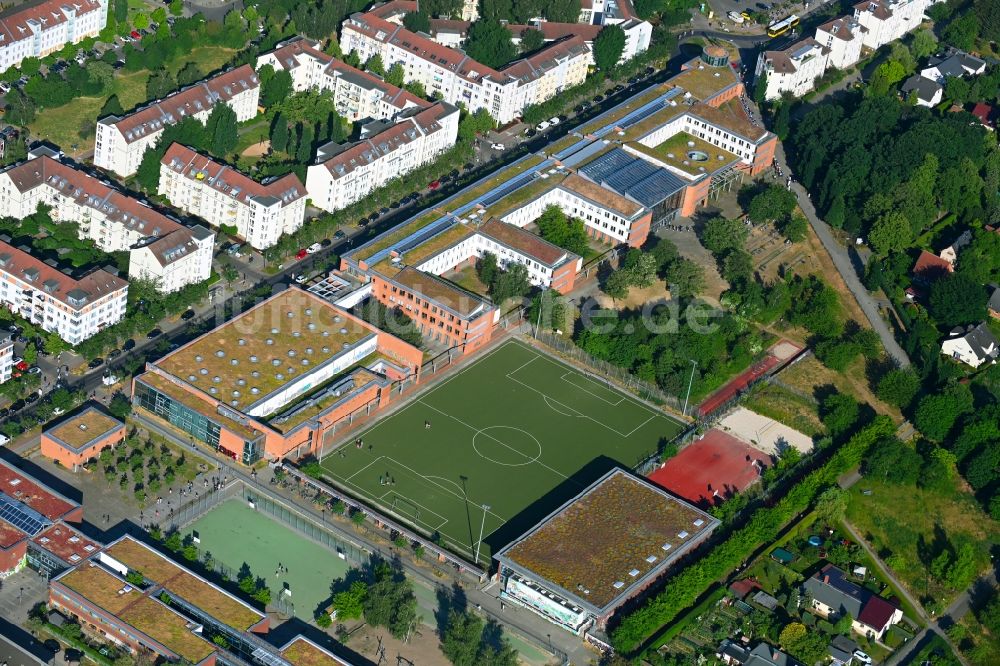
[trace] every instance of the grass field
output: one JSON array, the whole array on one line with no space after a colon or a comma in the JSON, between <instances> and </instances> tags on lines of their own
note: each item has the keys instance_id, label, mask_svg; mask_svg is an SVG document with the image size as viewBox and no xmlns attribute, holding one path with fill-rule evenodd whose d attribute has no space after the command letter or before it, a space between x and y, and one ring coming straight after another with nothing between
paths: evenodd
<instances>
[{"instance_id":1,"label":"grass field","mask_svg":"<svg viewBox=\"0 0 1000 666\"><path fill-rule=\"evenodd\" d=\"M201 553L210 552L215 560L224 564L235 572L246 563L254 575L264 578L272 592L272 599L277 600L279 594L286 585L290 591L296 617L310 622L318 607L330 597L330 585L333 579L343 576L349 568L346 562L340 559L329 550L301 536L290 528L251 508L241 500L233 499L219 505L185 528L184 533L194 531L199 534ZM275 577L279 562L289 570Z\"/></svg>"},{"instance_id":2,"label":"grass field","mask_svg":"<svg viewBox=\"0 0 1000 666\"><path fill-rule=\"evenodd\" d=\"M439 533L445 546L471 559L483 534L480 562L488 562L492 551L514 539L615 464L631 467L655 451L662 440L671 440L683 429L681 423L605 384L519 342L509 341L357 435L364 444L359 450L352 440L324 458L323 466L331 480L355 496L430 534Z\"/></svg>"}]
</instances>

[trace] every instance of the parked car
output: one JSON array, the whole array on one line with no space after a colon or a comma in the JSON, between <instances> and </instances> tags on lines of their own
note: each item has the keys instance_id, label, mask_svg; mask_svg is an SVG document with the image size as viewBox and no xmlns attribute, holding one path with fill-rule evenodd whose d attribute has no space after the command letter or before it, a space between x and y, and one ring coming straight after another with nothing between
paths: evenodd
<instances>
[{"instance_id":1,"label":"parked car","mask_svg":"<svg viewBox=\"0 0 1000 666\"><path fill-rule=\"evenodd\" d=\"M314 243L309 246L305 250L307 254L314 254L322 249L322 245L319 243Z\"/></svg>"},{"instance_id":2,"label":"parked car","mask_svg":"<svg viewBox=\"0 0 1000 666\"><path fill-rule=\"evenodd\" d=\"M24 372L28 371L29 367L30 367L28 363L22 360L21 360L16 363L14 363L14 367L20 372Z\"/></svg>"},{"instance_id":3,"label":"parked car","mask_svg":"<svg viewBox=\"0 0 1000 666\"><path fill-rule=\"evenodd\" d=\"M493 143L492 145L491 143L491 148L497 151L501 152L505 150L505 146L501 143Z\"/></svg>"},{"instance_id":4,"label":"parked car","mask_svg":"<svg viewBox=\"0 0 1000 666\"><path fill-rule=\"evenodd\" d=\"M324 247L328 247L332 244L332 240L328 238L320 240L320 244ZM334 235L335 238L340 238L345 236L344 231L338 230Z\"/></svg>"},{"instance_id":5,"label":"parked car","mask_svg":"<svg viewBox=\"0 0 1000 666\"><path fill-rule=\"evenodd\" d=\"M307 255L308 254L305 248L301 248L296 254L295 256L296 260L300 260L304 259Z\"/></svg>"},{"instance_id":6,"label":"parked car","mask_svg":"<svg viewBox=\"0 0 1000 666\"><path fill-rule=\"evenodd\" d=\"M114 70L121 70L125 65L126 64L124 60L120 59L115 62L112 66Z\"/></svg>"},{"instance_id":7,"label":"parked car","mask_svg":"<svg viewBox=\"0 0 1000 666\"><path fill-rule=\"evenodd\" d=\"M40 396L36 393L30 393L26 396L25 397L25 401L29 404L36 402Z\"/></svg>"},{"instance_id":8,"label":"parked car","mask_svg":"<svg viewBox=\"0 0 1000 666\"><path fill-rule=\"evenodd\" d=\"M148 333L146 337L151 340L162 335L162 331L158 328L154 328Z\"/></svg>"},{"instance_id":9,"label":"parked car","mask_svg":"<svg viewBox=\"0 0 1000 666\"><path fill-rule=\"evenodd\" d=\"M744 23L744 19L740 14L735 11L730 11L727 13L727 17L736 24L740 24Z\"/></svg>"},{"instance_id":10,"label":"parked car","mask_svg":"<svg viewBox=\"0 0 1000 666\"><path fill-rule=\"evenodd\" d=\"M859 649L854 651L853 656L855 660L862 664L867 665L872 664L872 658L864 652Z\"/></svg>"},{"instance_id":11,"label":"parked car","mask_svg":"<svg viewBox=\"0 0 1000 666\"><path fill-rule=\"evenodd\" d=\"M383 216L390 212L390 209L387 207L383 207L379 209L379 216Z\"/></svg>"},{"instance_id":12,"label":"parked car","mask_svg":"<svg viewBox=\"0 0 1000 666\"><path fill-rule=\"evenodd\" d=\"M541 132L546 130L550 127L550 123L547 121L542 121L544 122L539 123L537 127L537 130Z\"/></svg>"},{"instance_id":13,"label":"parked car","mask_svg":"<svg viewBox=\"0 0 1000 666\"><path fill-rule=\"evenodd\" d=\"M10 91L11 87L10 83L4 81L0 81L0 94L5 94Z\"/></svg>"},{"instance_id":14,"label":"parked car","mask_svg":"<svg viewBox=\"0 0 1000 666\"><path fill-rule=\"evenodd\" d=\"M435 181L430 182L428 186L429 189L433 191L433 190L437 190L440 186L442 181L438 180L433 180Z\"/></svg>"},{"instance_id":15,"label":"parked car","mask_svg":"<svg viewBox=\"0 0 1000 666\"><path fill-rule=\"evenodd\" d=\"M134 30L130 32L130 36L131 36L133 40L137 40L141 39L142 35L138 31Z\"/></svg>"},{"instance_id":16,"label":"parked car","mask_svg":"<svg viewBox=\"0 0 1000 666\"><path fill-rule=\"evenodd\" d=\"M19 357L15 357L11 360L12 365L16 367L24 362L23 358Z\"/></svg>"},{"instance_id":17,"label":"parked car","mask_svg":"<svg viewBox=\"0 0 1000 666\"><path fill-rule=\"evenodd\" d=\"M196 316L196 312L192 309L187 309L181 316L181 320L188 321Z\"/></svg>"},{"instance_id":18,"label":"parked car","mask_svg":"<svg viewBox=\"0 0 1000 666\"><path fill-rule=\"evenodd\" d=\"M554 117L548 120L549 124L553 126L558 125L560 121L560 117Z\"/></svg>"},{"instance_id":19,"label":"parked car","mask_svg":"<svg viewBox=\"0 0 1000 666\"><path fill-rule=\"evenodd\" d=\"M592 99L594 103L599 103L603 102L605 98L604 97L603 95L598 95Z\"/></svg>"},{"instance_id":20,"label":"parked car","mask_svg":"<svg viewBox=\"0 0 1000 666\"><path fill-rule=\"evenodd\" d=\"M96 357L88 363L88 368L96 368L100 366L104 363L104 359L101 357Z\"/></svg>"},{"instance_id":21,"label":"parked car","mask_svg":"<svg viewBox=\"0 0 1000 666\"><path fill-rule=\"evenodd\" d=\"M338 230L335 232L334 237L336 239L342 239L346 237L346 233L342 230ZM327 242L329 242L329 239L326 239Z\"/></svg>"},{"instance_id":22,"label":"parked car","mask_svg":"<svg viewBox=\"0 0 1000 666\"><path fill-rule=\"evenodd\" d=\"M42 371L40 367L36 366L32 367L28 369L28 374L41 374Z\"/></svg>"},{"instance_id":23,"label":"parked car","mask_svg":"<svg viewBox=\"0 0 1000 666\"><path fill-rule=\"evenodd\" d=\"M133 339L127 339L121 348L125 351L129 351L135 348L136 344Z\"/></svg>"},{"instance_id":24,"label":"parked car","mask_svg":"<svg viewBox=\"0 0 1000 666\"><path fill-rule=\"evenodd\" d=\"M108 353L108 359L112 359L116 358L122 354L122 350L120 349L114 349Z\"/></svg>"},{"instance_id":25,"label":"parked car","mask_svg":"<svg viewBox=\"0 0 1000 666\"><path fill-rule=\"evenodd\" d=\"M15 413L19 411L24 408L25 404L26 404L24 400L17 400L10 405L10 409L11 413Z\"/></svg>"},{"instance_id":26,"label":"parked car","mask_svg":"<svg viewBox=\"0 0 1000 666\"><path fill-rule=\"evenodd\" d=\"M305 274L301 274L299 275L294 277L293 279L295 283L299 284L303 284L308 280L308 276Z\"/></svg>"}]
</instances>

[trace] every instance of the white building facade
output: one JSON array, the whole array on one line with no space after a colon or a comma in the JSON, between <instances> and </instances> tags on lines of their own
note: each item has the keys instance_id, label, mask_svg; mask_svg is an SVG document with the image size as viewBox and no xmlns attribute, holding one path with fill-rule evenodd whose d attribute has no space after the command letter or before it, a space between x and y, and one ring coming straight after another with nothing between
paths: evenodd
<instances>
[{"instance_id":1,"label":"white building facade","mask_svg":"<svg viewBox=\"0 0 1000 666\"><path fill-rule=\"evenodd\" d=\"M103 252L130 251L130 274L161 281L160 290L169 291L210 278L214 234L203 228L194 235L200 236L194 246L190 237L196 228L189 228L153 209L147 204L111 187L103 182L56 159L50 151L44 149L27 161L0 171L0 206L7 215L21 219L35 213L40 203L50 206L52 219L79 223L79 235L93 241ZM168 262L159 269L141 269L142 263L135 260L139 249L161 241L162 259ZM183 250L167 252L167 248L183 248Z\"/></svg>"},{"instance_id":2,"label":"white building facade","mask_svg":"<svg viewBox=\"0 0 1000 666\"><path fill-rule=\"evenodd\" d=\"M860 61L864 35L867 30L853 17L844 16L832 20L818 27L816 31L815 40L826 49L828 66L840 69L847 69Z\"/></svg>"},{"instance_id":3,"label":"white building facade","mask_svg":"<svg viewBox=\"0 0 1000 666\"><path fill-rule=\"evenodd\" d=\"M353 67L319 50L315 42L301 38L296 38L259 57L257 61L257 69L269 64L275 71L285 70L292 76L293 88L296 92L308 90L331 91L337 112L351 122L367 119L385 119L394 117L401 112L411 108L427 108L430 103L371 74Z\"/></svg>"},{"instance_id":4,"label":"white building facade","mask_svg":"<svg viewBox=\"0 0 1000 666\"><path fill-rule=\"evenodd\" d=\"M422 111L405 117L387 129L359 142L345 145L328 144L320 148L316 157L316 163L307 169L306 189L313 204L326 211L340 210L359 200L390 180L429 162L456 143L458 130L459 110L450 104L438 103Z\"/></svg>"},{"instance_id":5,"label":"white building facade","mask_svg":"<svg viewBox=\"0 0 1000 666\"><path fill-rule=\"evenodd\" d=\"M88 37L96 37L105 26L107 22L109 0L47 0L43 2L35 2L8 12L0 20L0 71L17 66L27 57L43 57L62 48L67 44L79 42Z\"/></svg>"},{"instance_id":6,"label":"white building facade","mask_svg":"<svg viewBox=\"0 0 1000 666\"><path fill-rule=\"evenodd\" d=\"M45 330L54 333L71 345L77 344L121 320L125 314L128 286L125 281L100 269L93 271L79 279L69 276L25 252L0 241L0 304Z\"/></svg>"},{"instance_id":7,"label":"white building facade","mask_svg":"<svg viewBox=\"0 0 1000 666\"><path fill-rule=\"evenodd\" d=\"M0 335L0 383L3 383L11 379L13 372L14 348L13 333L7 332Z\"/></svg>"},{"instance_id":8,"label":"white building facade","mask_svg":"<svg viewBox=\"0 0 1000 666\"><path fill-rule=\"evenodd\" d=\"M826 69L827 57L824 47L814 39L806 38L781 51L765 51L759 56L756 74L766 76L766 99L771 100L780 98L782 94L788 92L795 96L804 95L814 88L816 79L822 76Z\"/></svg>"},{"instance_id":9,"label":"white building facade","mask_svg":"<svg viewBox=\"0 0 1000 666\"><path fill-rule=\"evenodd\" d=\"M217 103L226 103L235 113L239 123L257 116L259 96L259 80L251 65L243 65L202 81L122 117L110 116L100 119L97 123L94 164L122 176L129 176L135 173L146 150L154 145L165 127L179 122L186 117L194 117L204 123Z\"/></svg>"},{"instance_id":10,"label":"white building facade","mask_svg":"<svg viewBox=\"0 0 1000 666\"><path fill-rule=\"evenodd\" d=\"M886 44L900 38L920 25L928 8L936 0L867 0L854 5L854 19L867 30L862 34L865 47L875 50Z\"/></svg>"},{"instance_id":11,"label":"white building facade","mask_svg":"<svg viewBox=\"0 0 1000 666\"><path fill-rule=\"evenodd\" d=\"M263 249L273 246L283 234L291 234L300 228L305 217L306 189L296 175L290 174L262 184L235 170L176 142L170 146L162 159L160 168L159 193L167 198L172 205L185 212L200 217L216 228L225 225L235 227L239 236L256 249Z\"/></svg>"},{"instance_id":12,"label":"white building facade","mask_svg":"<svg viewBox=\"0 0 1000 666\"><path fill-rule=\"evenodd\" d=\"M530 58L518 61L499 71L477 62L461 52L444 46L375 15L359 13L351 16L342 24L341 45L345 52L355 50L363 62L377 54L387 68L398 62L404 67L406 81L419 81L430 95L437 95L450 104L464 104L471 113L485 108L496 121L506 123L518 117L526 105L545 101L549 96L583 81L592 55L580 39L561 49L562 42L552 45ZM537 84L549 70L557 70L552 80Z\"/></svg>"}]
</instances>

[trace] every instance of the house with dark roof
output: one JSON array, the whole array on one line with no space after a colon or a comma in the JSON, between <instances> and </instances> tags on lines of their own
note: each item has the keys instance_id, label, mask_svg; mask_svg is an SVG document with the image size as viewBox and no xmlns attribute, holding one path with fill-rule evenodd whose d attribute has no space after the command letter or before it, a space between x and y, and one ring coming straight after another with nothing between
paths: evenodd
<instances>
[{"instance_id":1,"label":"house with dark roof","mask_svg":"<svg viewBox=\"0 0 1000 666\"><path fill-rule=\"evenodd\" d=\"M857 633L866 637L870 640L882 640L889 627L900 622L903 615L902 610L889 601L878 596L872 595L852 624L852 630Z\"/></svg>"},{"instance_id":2,"label":"house with dark roof","mask_svg":"<svg viewBox=\"0 0 1000 666\"><path fill-rule=\"evenodd\" d=\"M858 644L846 636L838 635L830 643L828 647L828 653L831 659L831 666L850 666L853 662L854 657L853 652L858 649Z\"/></svg>"},{"instance_id":3,"label":"house with dark roof","mask_svg":"<svg viewBox=\"0 0 1000 666\"><path fill-rule=\"evenodd\" d=\"M943 85L947 78L969 76L975 76L983 73L986 68L986 61L959 50L954 50L944 54L930 57L928 63L929 67L922 69L920 75L925 78L933 80Z\"/></svg>"},{"instance_id":4,"label":"house with dark roof","mask_svg":"<svg viewBox=\"0 0 1000 666\"><path fill-rule=\"evenodd\" d=\"M1000 319L1000 286L995 285L991 285L991 293L987 305L990 316L996 319Z\"/></svg>"},{"instance_id":5,"label":"house with dark roof","mask_svg":"<svg viewBox=\"0 0 1000 666\"><path fill-rule=\"evenodd\" d=\"M803 585L804 592L810 596L812 610L817 614L826 619L836 619L848 614L855 619L859 616L865 603L870 595L868 591L856 585L847 579L845 572L829 563L819 572L805 581Z\"/></svg>"},{"instance_id":6,"label":"house with dark roof","mask_svg":"<svg viewBox=\"0 0 1000 666\"><path fill-rule=\"evenodd\" d=\"M1000 342L984 322L974 326L970 324L967 328L958 327L952 330L949 337L941 342L941 352L974 368L978 368L983 364L988 362L995 363L1000 355Z\"/></svg>"},{"instance_id":7,"label":"house with dark roof","mask_svg":"<svg viewBox=\"0 0 1000 666\"><path fill-rule=\"evenodd\" d=\"M943 88L942 84L934 80L918 75L913 75L904 82L901 91L906 99L913 94L918 105L929 107L934 107L941 103L943 96Z\"/></svg>"}]
</instances>

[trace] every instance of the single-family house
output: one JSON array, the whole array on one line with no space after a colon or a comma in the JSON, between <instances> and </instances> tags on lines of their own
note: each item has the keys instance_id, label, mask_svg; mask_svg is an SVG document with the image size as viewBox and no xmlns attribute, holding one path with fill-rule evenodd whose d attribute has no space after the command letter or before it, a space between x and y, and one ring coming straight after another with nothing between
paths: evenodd
<instances>
[{"instance_id":1,"label":"single-family house","mask_svg":"<svg viewBox=\"0 0 1000 666\"><path fill-rule=\"evenodd\" d=\"M976 326L970 325L966 328L958 327L952 330L949 337L942 342L941 347L942 354L952 357L976 369L987 361L995 363L1000 353L1000 343L984 322Z\"/></svg>"},{"instance_id":2,"label":"single-family house","mask_svg":"<svg viewBox=\"0 0 1000 666\"><path fill-rule=\"evenodd\" d=\"M945 275L954 271L954 267L951 262L925 250L920 252L920 254L911 272L915 280L926 284L932 282Z\"/></svg>"},{"instance_id":3,"label":"single-family house","mask_svg":"<svg viewBox=\"0 0 1000 666\"><path fill-rule=\"evenodd\" d=\"M870 639L882 640L888 628L902 620L902 610L889 601L873 594L863 608L860 615L853 621L852 626L853 631Z\"/></svg>"},{"instance_id":4,"label":"single-family house","mask_svg":"<svg viewBox=\"0 0 1000 666\"><path fill-rule=\"evenodd\" d=\"M950 245L940 252L939 256L950 263L954 267L957 261L960 250L970 244L972 240L972 231L967 229Z\"/></svg>"},{"instance_id":5,"label":"single-family house","mask_svg":"<svg viewBox=\"0 0 1000 666\"><path fill-rule=\"evenodd\" d=\"M822 617L829 619L838 619L848 613L853 619L859 616L869 593L848 580L845 573L837 567L828 564L819 572L805 581L803 588L810 598L812 610Z\"/></svg>"},{"instance_id":6,"label":"single-family house","mask_svg":"<svg viewBox=\"0 0 1000 666\"><path fill-rule=\"evenodd\" d=\"M971 114L977 118L983 127L990 131L995 131L996 127L996 110L993 106L979 101L971 110Z\"/></svg>"},{"instance_id":7,"label":"single-family house","mask_svg":"<svg viewBox=\"0 0 1000 666\"><path fill-rule=\"evenodd\" d=\"M918 75L913 75L905 81L901 89L905 99L908 98L911 94L915 94L915 100L917 105L929 107L934 107L941 103L943 96L943 88L942 84L935 80Z\"/></svg>"},{"instance_id":8,"label":"single-family house","mask_svg":"<svg viewBox=\"0 0 1000 666\"><path fill-rule=\"evenodd\" d=\"M923 78L931 79L943 85L947 78L982 74L986 68L986 61L961 51L956 50L949 53L930 57L927 68L923 69L920 74Z\"/></svg>"},{"instance_id":9,"label":"single-family house","mask_svg":"<svg viewBox=\"0 0 1000 666\"><path fill-rule=\"evenodd\" d=\"M990 316L996 319L1000 319L1000 286L995 285L991 285L992 290L987 305Z\"/></svg>"},{"instance_id":10,"label":"single-family house","mask_svg":"<svg viewBox=\"0 0 1000 666\"><path fill-rule=\"evenodd\" d=\"M800 663L775 647L762 642L755 647L750 653L748 659L744 662L744 666L801 666Z\"/></svg>"},{"instance_id":11,"label":"single-family house","mask_svg":"<svg viewBox=\"0 0 1000 666\"><path fill-rule=\"evenodd\" d=\"M846 636L838 635L830 643L828 647L828 653L831 659L831 666L850 666L854 660L854 651L858 649L858 644Z\"/></svg>"}]
</instances>

